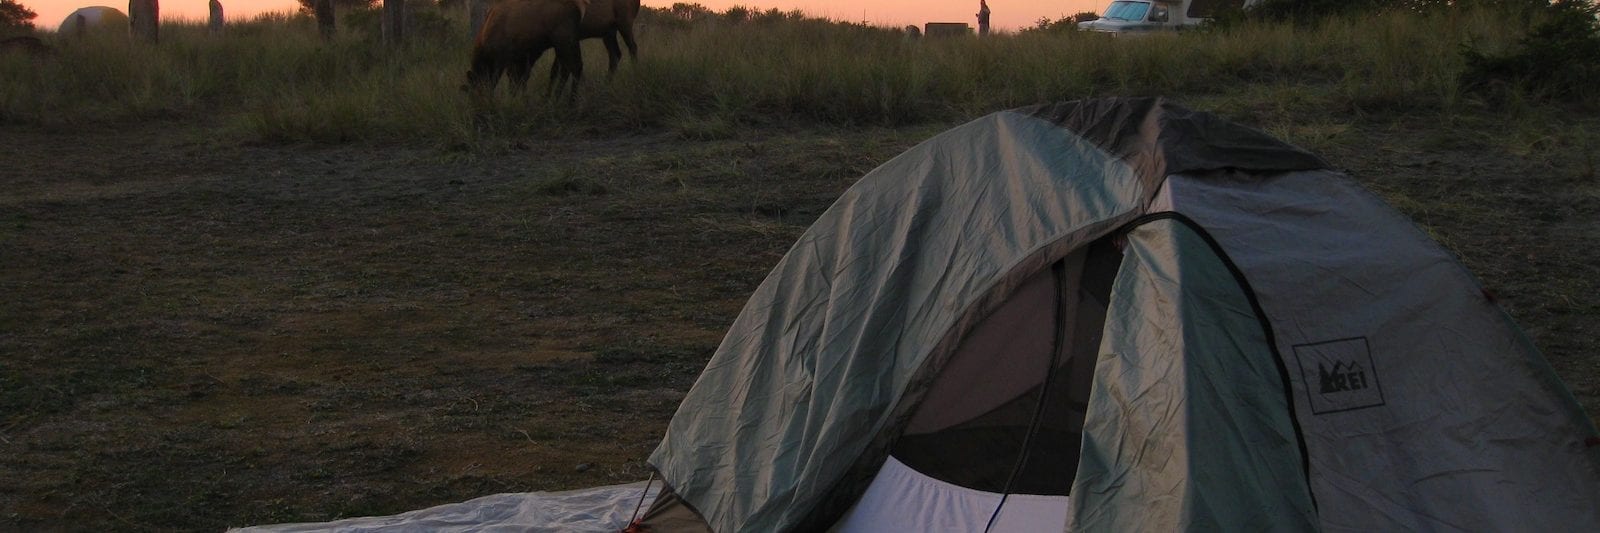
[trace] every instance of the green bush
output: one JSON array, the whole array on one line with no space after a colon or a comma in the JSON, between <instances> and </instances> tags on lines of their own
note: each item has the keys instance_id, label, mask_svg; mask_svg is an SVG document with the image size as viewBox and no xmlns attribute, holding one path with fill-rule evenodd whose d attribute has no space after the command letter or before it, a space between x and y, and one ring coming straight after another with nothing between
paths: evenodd
<instances>
[{"instance_id":1,"label":"green bush","mask_svg":"<svg viewBox=\"0 0 1600 533\"><path fill-rule=\"evenodd\" d=\"M1388 0L1265 0L1247 10L1230 11L1218 18L1224 21L1231 21L1238 17L1246 20L1272 22L1288 22L1303 26L1317 24L1329 18L1356 15L1369 15L1390 9L1399 2Z\"/></svg>"},{"instance_id":2,"label":"green bush","mask_svg":"<svg viewBox=\"0 0 1600 533\"><path fill-rule=\"evenodd\" d=\"M1548 0L1264 0L1246 9L1232 7L1224 8L1211 19L1212 26L1225 28L1250 23L1290 23L1300 26L1313 26L1334 18L1368 18L1389 13L1425 14L1448 10L1490 9L1500 12L1523 10L1544 6Z\"/></svg>"},{"instance_id":3,"label":"green bush","mask_svg":"<svg viewBox=\"0 0 1600 533\"><path fill-rule=\"evenodd\" d=\"M1082 12L1053 20L1046 18L1041 18L1035 22L1034 26L1021 30L1025 33L1033 32L1056 33L1070 31L1077 31L1077 26L1079 22L1091 21L1099 19L1099 15L1093 12Z\"/></svg>"},{"instance_id":4,"label":"green bush","mask_svg":"<svg viewBox=\"0 0 1600 533\"><path fill-rule=\"evenodd\" d=\"M1543 20L1537 24L1509 50L1497 53L1485 50L1483 46L1469 47L1463 50L1466 66L1460 78L1463 89L1496 98L1506 98L1509 92L1524 93L1567 100L1593 102L1600 94L1600 23L1596 23L1600 10L1596 4L1582 0L1556 0L1543 10Z\"/></svg>"},{"instance_id":5,"label":"green bush","mask_svg":"<svg viewBox=\"0 0 1600 533\"><path fill-rule=\"evenodd\" d=\"M37 13L14 0L0 0L0 38L9 37L14 33L18 34L31 32L34 28L33 20L37 18Z\"/></svg>"}]
</instances>

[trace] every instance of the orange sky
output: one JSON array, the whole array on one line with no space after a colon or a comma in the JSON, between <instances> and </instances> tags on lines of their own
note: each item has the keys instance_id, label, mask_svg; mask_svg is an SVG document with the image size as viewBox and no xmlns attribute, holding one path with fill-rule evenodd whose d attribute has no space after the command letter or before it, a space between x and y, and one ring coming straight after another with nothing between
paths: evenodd
<instances>
[{"instance_id":1,"label":"orange sky","mask_svg":"<svg viewBox=\"0 0 1600 533\"><path fill-rule=\"evenodd\" d=\"M967 22L975 25L978 0L886 0L864 1L838 0L699 0L700 4L719 12L735 4L759 8L799 9L814 15L854 21L864 20L876 24L897 27L933 21ZM1111 0L991 0L991 24L998 29L1015 29L1030 26L1041 17L1054 18L1083 11L1100 11ZM34 23L41 28L53 29L73 10L84 6L105 5L127 12L126 1L112 0L19 0L24 5L39 14ZM229 18L238 19L266 11L286 11L296 8L295 0L221 0ZM167 0L160 3L162 18L182 18L203 21L207 16L208 0ZM669 7L675 0L644 0L644 6Z\"/></svg>"}]
</instances>

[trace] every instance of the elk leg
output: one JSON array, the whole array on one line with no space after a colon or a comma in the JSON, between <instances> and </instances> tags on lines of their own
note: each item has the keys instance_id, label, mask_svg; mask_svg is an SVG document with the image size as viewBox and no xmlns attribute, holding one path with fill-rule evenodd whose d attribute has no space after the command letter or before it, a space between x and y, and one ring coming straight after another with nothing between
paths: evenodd
<instances>
[{"instance_id":1,"label":"elk leg","mask_svg":"<svg viewBox=\"0 0 1600 533\"><path fill-rule=\"evenodd\" d=\"M622 38L628 49L630 60L637 61L637 45L632 30L632 23L621 26L622 27L617 31L621 34Z\"/></svg>"},{"instance_id":2,"label":"elk leg","mask_svg":"<svg viewBox=\"0 0 1600 533\"><path fill-rule=\"evenodd\" d=\"M616 32L607 32L602 38L608 53L609 64L608 67L608 73L613 75L617 69L621 58L621 50L617 40Z\"/></svg>"},{"instance_id":3,"label":"elk leg","mask_svg":"<svg viewBox=\"0 0 1600 533\"><path fill-rule=\"evenodd\" d=\"M559 80L565 77L567 73L563 67L563 61L558 49L550 71L549 79L547 80L546 97L554 94L556 86Z\"/></svg>"},{"instance_id":4,"label":"elk leg","mask_svg":"<svg viewBox=\"0 0 1600 533\"><path fill-rule=\"evenodd\" d=\"M563 64L564 77L570 79L570 91L566 97L571 98L576 96L577 89L582 77L583 64L582 63L581 52L576 42L571 42L556 48L557 61Z\"/></svg>"},{"instance_id":5,"label":"elk leg","mask_svg":"<svg viewBox=\"0 0 1600 533\"><path fill-rule=\"evenodd\" d=\"M528 80L531 74L532 65L542 53L542 50L526 58L518 58L511 61L508 67L510 80L514 94L521 94L525 91Z\"/></svg>"}]
</instances>

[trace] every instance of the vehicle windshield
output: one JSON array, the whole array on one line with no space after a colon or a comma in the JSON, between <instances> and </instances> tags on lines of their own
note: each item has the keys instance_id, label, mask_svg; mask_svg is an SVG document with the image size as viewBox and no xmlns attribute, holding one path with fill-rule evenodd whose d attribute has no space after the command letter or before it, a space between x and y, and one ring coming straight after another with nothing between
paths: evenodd
<instances>
[{"instance_id":1,"label":"vehicle windshield","mask_svg":"<svg viewBox=\"0 0 1600 533\"><path fill-rule=\"evenodd\" d=\"M1101 17L1105 19L1129 21L1143 21L1150 6L1147 2L1127 1L1115 1L1107 8L1105 14Z\"/></svg>"}]
</instances>

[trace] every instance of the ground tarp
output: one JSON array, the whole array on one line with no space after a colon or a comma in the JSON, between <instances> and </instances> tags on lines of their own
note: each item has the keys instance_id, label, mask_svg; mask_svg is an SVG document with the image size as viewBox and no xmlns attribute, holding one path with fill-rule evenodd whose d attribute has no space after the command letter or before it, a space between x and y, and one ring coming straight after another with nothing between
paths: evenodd
<instances>
[{"instance_id":1,"label":"ground tarp","mask_svg":"<svg viewBox=\"0 0 1600 533\"><path fill-rule=\"evenodd\" d=\"M627 526L642 497L647 506L660 490L661 483L652 484L645 495L646 482L555 492L538 492L498 494L389 516L353 518L321 523L297 523L257 526L229 530L235 533L465 533L471 532L566 533L615 533Z\"/></svg>"}]
</instances>

